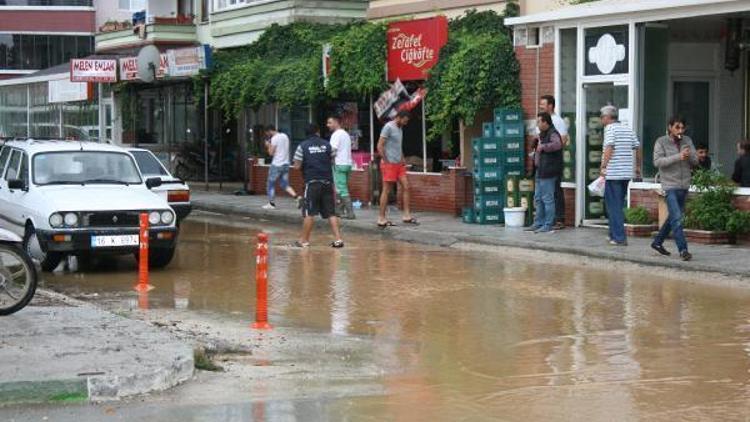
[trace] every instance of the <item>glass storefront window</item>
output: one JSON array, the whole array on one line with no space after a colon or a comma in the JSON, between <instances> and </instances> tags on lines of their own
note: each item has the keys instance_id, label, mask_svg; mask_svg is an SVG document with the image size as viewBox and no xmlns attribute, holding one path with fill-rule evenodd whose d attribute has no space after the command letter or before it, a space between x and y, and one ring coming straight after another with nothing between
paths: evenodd
<instances>
[{"instance_id":1,"label":"glass storefront window","mask_svg":"<svg viewBox=\"0 0 750 422\"><path fill-rule=\"evenodd\" d=\"M576 174L576 168L575 164L576 150L577 86L577 29L572 28L560 30L560 93L558 114L566 121L568 126L569 142L563 152L564 158L563 181L568 182L575 182Z\"/></svg>"},{"instance_id":2,"label":"glass storefront window","mask_svg":"<svg viewBox=\"0 0 750 422\"><path fill-rule=\"evenodd\" d=\"M8 6L74 6L78 6L89 7L93 6L93 0L7 0L2 2L3 5Z\"/></svg>"},{"instance_id":3,"label":"glass storefront window","mask_svg":"<svg viewBox=\"0 0 750 422\"><path fill-rule=\"evenodd\" d=\"M0 87L0 137L27 137L27 87L23 85L18 86L6 86Z\"/></svg>"},{"instance_id":4,"label":"glass storefront window","mask_svg":"<svg viewBox=\"0 0 750 422\"><path fill-rule=\"evenodd\" d=\"M48 83L36 83L29 86L30 110L30 136L41 138L60 138L60 132L59 107L63 104L52 104L48 103Z\"/></svg>"}]
</instances>

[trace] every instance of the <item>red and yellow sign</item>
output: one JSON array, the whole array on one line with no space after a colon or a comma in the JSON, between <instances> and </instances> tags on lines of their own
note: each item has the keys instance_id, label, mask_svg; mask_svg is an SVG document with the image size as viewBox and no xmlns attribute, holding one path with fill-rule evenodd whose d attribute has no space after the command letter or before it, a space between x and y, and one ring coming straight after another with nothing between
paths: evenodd
<instances>
[{"instance_id":1,"label":"red and yellow sign","mask_svg":"<svg viewBox=\"0 0 750 422\"><path fill-rule=\"evenodd\" d=\"M439 51L448 41L448 22L446 17L440 16L431 18L390 23L387 31L388 53L388 81L394 81L399 78L401 81L422 80L426 79L428 70L432 68L437 62L439 57Z\"/></svg>"}]
</instances>

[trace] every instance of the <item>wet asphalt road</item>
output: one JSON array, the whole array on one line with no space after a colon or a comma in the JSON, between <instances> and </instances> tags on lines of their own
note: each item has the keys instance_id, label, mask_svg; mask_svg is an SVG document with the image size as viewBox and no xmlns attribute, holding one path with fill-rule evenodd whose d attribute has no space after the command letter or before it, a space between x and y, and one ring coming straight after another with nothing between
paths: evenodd
<instances>
[{"instance_id":1,"label":"wet asphalt road","mask_svg":"<svg viewBox=\"0 0 750 422\"><path fill-rule=\"evenodd\" d=\"M116 404L59 406L0 410L2 420L133 420L145 418L170 421L303 420L748 420L750 400L750 290L702 285L650 274L648 270L626 272L586 267L572 257L564 263L548 261L543 255L531 260L510 259L496 253L472 252L400 243L364 235L346 235L347 247L339 251L325 246L331 236L319 229L311 249L299 250L284 246L295 239L296 228L233 218L196 215L183 226L177 258L167 270L154 273L147 303L139 302L130 292L135 279L135 267L130 258L74 273L47 276L47 287L89 300L160 310L169 309L196 316L210 314L244 325L254 310L254 237L261 228L269 232L272 240L270 260L271 320L274 325L319 333L332 343L345 338L363 339L368 345L351 362L381 368L381 373L356 380L368 388L312 388L289 386L298 394L286 395L269 380L272 395L253 389L252 380L240 376L200 374L197 381L167 393Z\"/></svg>"}]
</instances>

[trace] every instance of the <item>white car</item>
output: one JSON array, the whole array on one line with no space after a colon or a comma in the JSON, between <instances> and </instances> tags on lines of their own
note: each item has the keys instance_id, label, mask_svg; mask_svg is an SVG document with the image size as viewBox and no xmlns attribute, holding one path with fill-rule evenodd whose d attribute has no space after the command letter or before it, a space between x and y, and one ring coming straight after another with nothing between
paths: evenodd
<instances>
[{"instance_id":1,"label":"white car","mask_svg":"<svg viewBox=\"0 0 750 422\"><path fill-rule=\"evenodd\" d=\"M140 171L144 178L159 178L162 182L161 186L153 188L152 191L163 197L169 204L176 213L178 224L191 213L190 190L188 185L183 181L175 177L167 170L159 159L150 150L138 148L128 148L128 150L135 158Z\"/></svg>"},{"instance_id":2,"label":"white car","mask_svg":"<svg viewBox=\"0 0 750 422\"><path fill-rule=\"evenodd\" d=\"M139 215L146 212L150 223L149 238L149 264L156 268L167 266L174 255L178 233L175 214L164 199L152 193L149 189L162 184L159 178L143 180L132 155L123 148L106 144L72 141L8 141L0 151L0 225L24 238L24 247L45 271L52 271L66 255L136 254L139 249Z\"/></svg>"}]
</instances>

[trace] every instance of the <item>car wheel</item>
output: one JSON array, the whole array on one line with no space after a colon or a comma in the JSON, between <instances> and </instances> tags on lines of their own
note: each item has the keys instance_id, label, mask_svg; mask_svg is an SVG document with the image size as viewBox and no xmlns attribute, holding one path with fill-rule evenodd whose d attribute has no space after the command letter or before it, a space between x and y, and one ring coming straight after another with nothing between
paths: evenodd
<instances>
[{"instance_id":1,"label":"car wheel","mask_svg":"<svg viewBox=\"0 0 750 422\"><path fill-rule=\"evenodd\" d=\"M160 269L166 267L170 263L174 256L175 248L160 248L156 249L149 249L149 269ZM136 262L139 262L139 254L137 251L134 255Z\"/></svg>"},{"instance_id":2,"label":"car wheel","mask_svg":"<svg viewBox=\"0 0 750 422\"><path fill-rule=\"evenodd\" d=\"M37 235L33 226L29 226L26 231L23 244L24 245L24 249L34 261L39 263L43 271L48 272L52 272L60 263L63 257L62 253L56 252L48 252L44 251L40 243Z\"/></svg>"}]
</instances>

